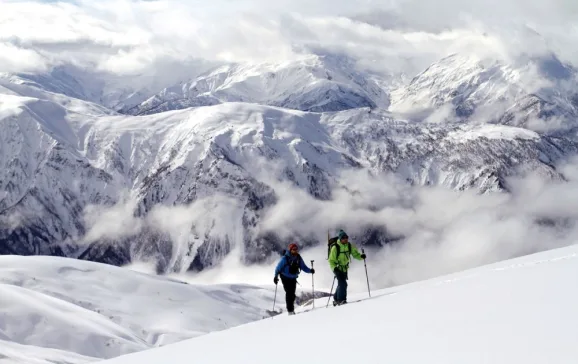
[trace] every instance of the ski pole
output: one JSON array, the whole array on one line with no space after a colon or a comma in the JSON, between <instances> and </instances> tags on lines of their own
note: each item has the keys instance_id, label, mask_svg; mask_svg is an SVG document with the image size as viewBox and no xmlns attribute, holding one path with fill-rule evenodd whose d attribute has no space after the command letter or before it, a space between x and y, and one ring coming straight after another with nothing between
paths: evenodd
<instances>
[{"instance_id":1,"label":"ski pole","mask_svg":"<svg viewBox=\"0 0 578 364\"><path fill-rule=\"evenodd\" d=\"M330 300L333 290L334 285L336 278L334 275L334 279L331 287L330 294L328 297L328 299L326 307L327 308L329 304Z\"/></svg>"},{"instance_id":2,"label":"ski pole","mask_svg":"<svg viewBox=\"0 0 578 364\"><path fill-rule=\"evenodd\" d=\"M276 297L278 284L276 284L274 299L273 308L272 310L274 313L275 309Z\"/></svg>"},{"instance_id":3,"label":"ski pole","mask_svg":"<svg viewBox=\"0 0 578 364\"><path fill-rule=\"evenodd\" d=\"M367 269L366 260L364 257L364 263L366 275L368 291L369 295L369 297L371 297L369 281L368 276ZM363 247L362 249L362 253L365 254L364 251Z\"/></svg>"},{"instance_id":4,"label":"ski pole","mask_svg":"<svg viewBox=\"0 0 578 364\"><path fill-rule=\"evenodd\" d=\"M314 279L314 274L312 274L312 305L313 303L312 307L314 310L315 306L315 302ZM311 268L314 269L314 260L311 260Z\"/></svg>"}]
</instances>

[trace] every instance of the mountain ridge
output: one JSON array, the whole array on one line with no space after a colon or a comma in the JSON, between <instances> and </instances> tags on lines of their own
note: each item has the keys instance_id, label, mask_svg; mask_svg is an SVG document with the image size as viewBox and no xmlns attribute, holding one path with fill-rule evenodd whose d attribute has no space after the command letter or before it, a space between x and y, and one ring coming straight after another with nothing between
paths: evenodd
<instances>
[{"instance_id":1,"label":"mountain ridge","mask_svg":"<svg viewBox=\"0 0 578 364\"><path fill-rule=\"evenodd\" d=\"M44 90L39 83L27 84L15 76L3 75L0 81L6 92L0 95L0 115L3 174L0 185L0 239L5 254L46 254L70 256L121 265L137 260L155 260L159 272L206 269L218 263L235 249L241 249L241 260L248 264L261 262L285 245L286 234L260 226L287 187L275 185L280 181L307 194L312 200L329 201L348 189L341 180L344 170L369 171L372 175L391 174L409 186L439 186L457 191L474 190L480 193L509 192L508 178L529 171L556 182L566 179L556 166L577 153L577 142L569 132L574 111L565 96L550 99L569 114L553 116L567 118L559 125L550 125L554 130L533 130L505 116L501 119L452 118L448 112L444 122L409 118L395 107L401 91L394 95L392 111L387 104L366 106L354 104L344 110L316 112L253 102L228 101L145 115L125 115L95 103ZM464 90L463 100L496 100L489 91L478 92L479 87L492 89L488 81L470 83L479 76L479 59L451 56L415 77L408 87L421 99L429 99L441 75L451 81L438 86L440 103L434 113L454 103L455 91L468 84L474 88ZM351 232L363 244L381 245L401 237L388 231L387 223L366 222ZM248 83L250 71L235 78L222 72L232 66L221 66L220 71L210 71L199 79L224 76L215 87ZM328 58L328 62L341 71L339 82L359 73L343 57ZM278 67L304 76L306 86L318 91L315 81L309 85L311 70L290 62ZM162 216L183 205L182 214L192 217L174 224ZM306 246L316 245L319 237L309 231L294 235ZM223 225L216 213L227 215L238 229ZM263 66L249 67L261 83ZM105 222L114 228L103 226L100 216L107 216L107 210L115 213ZM467 67L452 69L447 63L466 62ZM508 111L521 120L523 114L514 107ZM217 212L203 216L191 208ZM503 75L501 64L495 64L497 74ZM502 94L512 92L506 81ZM519 96L509 100L524 100L524 91ZM365 85L358 79L352 88ZM221 202L230 210L218 210ZM530 110L532 120L540 114Z\"/></svg>"}]
</instances>

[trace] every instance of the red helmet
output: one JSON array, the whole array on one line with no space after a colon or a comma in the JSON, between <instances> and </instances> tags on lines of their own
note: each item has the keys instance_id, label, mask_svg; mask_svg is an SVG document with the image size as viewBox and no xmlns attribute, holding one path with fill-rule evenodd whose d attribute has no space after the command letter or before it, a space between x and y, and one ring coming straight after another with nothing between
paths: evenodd
<instances>
[{"instance_id":1,"label":"red helmet","mask_svg":"<svg viewBox=\"0 0 578 364\"><path fill-rule=\"evenodd\" d=\"M288 247L288 249L289 253L292 249L295 249L299 250L299 248L297 244L295 243L290 243Z\"/></svg>"}]
</instances>

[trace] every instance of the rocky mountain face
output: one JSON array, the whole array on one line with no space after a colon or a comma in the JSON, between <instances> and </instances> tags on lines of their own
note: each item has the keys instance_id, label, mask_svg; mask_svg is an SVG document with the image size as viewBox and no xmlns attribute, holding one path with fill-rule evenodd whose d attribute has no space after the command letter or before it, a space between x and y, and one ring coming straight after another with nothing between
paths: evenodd
<instances>
[{"instance_id":1,"label":"rocky mountain face","mask_svg":"<svg viewBox=\"0 0 578 364\"><path fill-rule=\"evenodd\" d=\"M303 61L268 65L227 65L160 91L143 102L127 107L138 90L110 102L121 107L114 110L94 101L103 99L102 85L87 92L88 82L72 75L1 75L0 83L0 253L62 255L120 265L137 260L155 261L159 271L203 270L219 262L236 249L245 263L260 262L285 245L287 235L263 228L261 222L283 192L276 184L279 180L306 192L309 197L321 201L331 200L336 190L342 190L340 172L350 169L392 173L409 184L462 190L473 189L482 193L509 190L505 178L527 169L552 179L564 179L554 165L577 152L578 143L569 132L576 123L575 69L552 61L541 68L539 62L510 65L454 56L442 60L399 89L385 90L375 76L356 70L341 58L315 57ZM395 238L382 226L367 225L354 232L361 244L383 244ZM296 228L293 237L309 245L318 244L316 238ZM527 78L537 70L543 73L541 79Z\"/></svg>"}]
</instances>

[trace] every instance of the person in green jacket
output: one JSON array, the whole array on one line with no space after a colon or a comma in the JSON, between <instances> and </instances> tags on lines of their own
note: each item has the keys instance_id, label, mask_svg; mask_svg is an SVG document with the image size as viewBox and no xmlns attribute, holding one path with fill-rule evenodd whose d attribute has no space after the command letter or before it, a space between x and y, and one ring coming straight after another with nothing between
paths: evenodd
<instances>
[{"instance_id":1,"label":"person in green jacket","mask_svg":"<svg viewBox=\"0 0 578 364\"><path fill-rule=\"evenodd\" d=\"M333 304L334 306L347 303L347 286L348 272L350 260L350 256L352 256L358 260L362 260L366 258L366 255L359 252L356 246L348 241L348 235L341 229L338 234L338 241L331 247L328 260L330 267L333 272L338 283L337 287L335 291Z\"/></svg>"}]
</instances>

